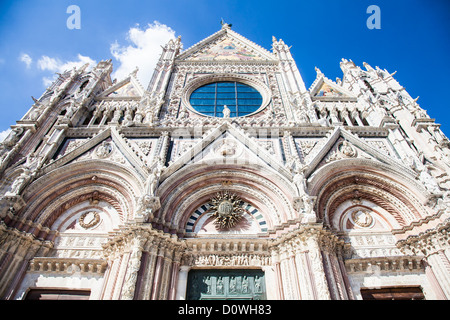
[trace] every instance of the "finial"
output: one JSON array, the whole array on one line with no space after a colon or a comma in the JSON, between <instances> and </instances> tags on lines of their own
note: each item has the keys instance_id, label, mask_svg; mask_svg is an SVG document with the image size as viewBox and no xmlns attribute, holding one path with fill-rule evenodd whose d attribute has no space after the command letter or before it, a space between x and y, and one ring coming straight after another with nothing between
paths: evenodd
<instances>
[{"instance_id":1,"label":"finial","mask_svg":"<svg viewBox=\"0 0 450 320\"><path fill-rule=\"evenodd\" d=\"M323 74L319 68L317 67L315 67L315 72L316 70L317 75L323 75Z\"/></svg>"},{"instance_id":2,"label":"finial","mask_svg":"<svg viewBox=\"0 0 450 320\"><path fill-rule=\"evenodd\" d=\"M222 17L221 20L222 29L231 28L232 24L225 23Z\"/></svg>"}]
</instances>

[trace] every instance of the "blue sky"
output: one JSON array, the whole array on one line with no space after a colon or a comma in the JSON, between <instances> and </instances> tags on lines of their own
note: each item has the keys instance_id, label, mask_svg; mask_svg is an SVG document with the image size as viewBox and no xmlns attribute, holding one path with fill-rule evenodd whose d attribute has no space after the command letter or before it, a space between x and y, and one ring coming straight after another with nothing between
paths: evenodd
<instances>
[{"instance_id":1,"label":"blue sky","mask_svg":"<svg viewBox=\"0 0 450 320\"><path fill-rule=\"evenodd\" d=\"M31 96L38 98L43 93L56 72L62 72L62 68L113 58L115 76L120 77L132 71L137 64L145 88L151 75L153 66L160 53L160 46L169 39L181 35L185 50L220 29L220 18L233 25L232 29L265 48L271 50L272 35L292 46L291 51L307 87L311 85L316 76L316 65L329 78L343 77L339 65L341 58L351 59L361 67L363 62L397 73L395 77L413 97L421 96L418 102L442 127L443 133L450 134L450 113L447 93L450 86L450 1L444 0L414 1L350 0L294 1L281 0L273 1L184 0L144 1L69 0L9 1L1 0L0 8L0 132L7 129L23 116L32 104ZM381 29L367 29L366 22L369 16L366 12L368 5L377 5L381 10ZM78 5L81 11L81 29L68 29L66 21L71 16L66 12L69 5Z\"/></svg>"}]
</instances>

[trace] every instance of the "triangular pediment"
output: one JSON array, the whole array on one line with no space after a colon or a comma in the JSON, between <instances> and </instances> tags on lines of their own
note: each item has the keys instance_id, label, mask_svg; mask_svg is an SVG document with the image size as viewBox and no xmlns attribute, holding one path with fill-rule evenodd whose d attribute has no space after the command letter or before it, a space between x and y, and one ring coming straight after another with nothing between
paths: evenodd
<instances>
[{"instance_id":1,"label":"triangular pediment","mask_svg":"<svg viewBox=\"0 0 450 320\"><path fill-rule=\"evenodd\" d=\"M312 98L314 100L332 101L339 100L356 100L356 98L353 94L324 76L323 74L319 73L316 79L309 90Z\"/></svg>"},{"instance_id":2,"label":"triangular pediment","mask_svg":"<svg viewBox=\"0 0 450 320\"><path fill-rule=\"evenodd\" d=\"M140 96L139 93L136 88L132 83L128 83L114 90L106 96L111 97L130 97L128 96L136 97Z\"/></svg>"},{"instance_id":3,"label":"triangular pediment","mask_svg":"<svg viewBox=\"0 0 450 320\"><path fill-rule=\"evenodd\" d=\"M247 39L228 28L225 28L191 47L182 53L177 59L180 61L202 61L206 62L213 61L253 61L276 60L275 56L270 52Z\"/></svg>"},{"instance_id":4,"label":"triangular pediment","mask_svg":"<svg viewBox=\"0 0 450 320\"><path fill-rule=\"evenodd\" d=\"M148 172L140 154L127 143L114 128L108 128L90 139L81 139L77 141L75 145L68 150L60 157L46 166L43 167L42 174L48 173L51 171L69 164L89 160L111 161L123 166L133 168L137 173L143 177L147 176ZM70 144L64 147L66 148L70 147Z\"/></svg>"},{"instance_id":5,"label":"triangular pediment","mask_svg":"<svg viewBox=\"0 0 450 320\"><path fill-rule=\"evenodd\" d=\"M108 99L115 98L119 99L128 98L141 98L145 91L136 76L137 69L123 80L119 82L114 84L99 95L98 98Z\"/></svg>"},{"instance_id":6,"label":"triangular pediment","mask_svg":"<svg viewBox=\"0 0 450 320\"><path fill-rule=\"evenodd\" d=\"M269 167L288 178L291 174L276 157L271 154L262 146L235 125L225 122L223 125L206 133L201 139L191 146L172 163L167 167L162 176L163 180L186 165L204 165L225 164L258 166L265 167Z\"/></svg>"},{"instance_id":7,"label":"triangular pediment","mask_svg":"<svg viewBox=\"0 0 450 320\"><path fill-rule=\"evenodd\" d=\"M385 154L379 150L379 149L342 128L336 128L332 134L326 140L320 141L305 160L305 165L309 166L306 172L306 176L318 171L322 167L339 160L354 159L369 160L386 165L392 168L396 168L400 171L409 173L413 177L415 173L411 169L403 165L398 159Z\"/></svg>"}]
</instances>

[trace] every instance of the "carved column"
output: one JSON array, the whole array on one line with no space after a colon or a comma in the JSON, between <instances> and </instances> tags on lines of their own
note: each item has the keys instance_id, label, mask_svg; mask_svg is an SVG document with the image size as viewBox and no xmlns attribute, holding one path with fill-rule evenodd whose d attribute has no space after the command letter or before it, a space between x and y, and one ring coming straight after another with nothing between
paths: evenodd
<instances>
[{"instance_id":1,"label":"carved column","mask_svg":"<svg viewBox=\"0 0 450 320\"><path fill-rule=\"evenodd\" d=\"M139 271L141 265L141 261L143 246L147 239L142 234L138 234L132 241L132 245L128 267L126 272L125 281L122 289L121 300L133 300Z\"/></svg>"},{"instance_id":2,"label":"carved column","mask_svg":"<svg viewBox=\"0 0 450 320\"><path fill-rule=\"evenodd\" d=\"M176 293L178 280L180 271L180 267L181 253L180 251L176 251L174 254L174 258L172 264L172 270L170 280L170 282L168 300L175 300L176 298Z\"/></svg>"},{"instance_id":3,"label":"carved column","mask_svg":"<svg viewBox=\"0 0 450 320\"><path fill-rule=\"evenodd\" d=\"M277 291L277 298L280 300L284 300L284 295L283 290L282 279L280 262L278 250L276 249L272 251L272 258L275 276L275 280Z\"/></svg>"},{"instance_id":4,"label":"carved column","mask_svg":"<svg viewBox=\"0 0 450 320\"><path fill-rule=\"evenodd\" d=\"M426 274L429 281L436 294L437 299L444 300L450 300L450 243L448 231L450 228L450 222L442 223L439 227L424 233L419 237L412 237L398 242L397 245L403 253L413 255L424 255L424 265Z\"/></svg>"},{"instance_id":5,"label":"carved column","mask_svg":"<svg viewBox=\"0 0 450 320\"><path fill-rule=\"evenodd\" d=\"M138 298L140 300L151 300L151 294L153 289L155 269L157 259L158 247L158 242L152 240L147 243L150 243L150 248L147 249L146 256L146 267L143 273L141 281L141 290L140 294Z\"/></svg>"},{"instance_id":6,"label":"carved column","mask_svg":"<svg viewBox=\"0 0 450 320\"><path fill-rule=\"evenodd\" d=\"M298 279L295 268L294 268L292 256L289 251L290 248L281 248L280 260L281 278L284 297L287 300L297 300L301 298L298 291ZM289 246L289 244L286 245Z\"/></svg>"},{"instance_id":7,"label":"carved column","mask_svg":"<svg viewBox=\"0 0 450 320\"><path fill-rule=\"evenodd\" d=\"M278 242L274 248L273 255L274 266L278 277L282 292L279 297L283 299L324 300L329 300L333 298L340 299L347 299L348 297L336 256L333 250L329 251L323 243L327 243L334 248L334 243L337 239L334 235L328 232L324 231L320 225L308 226L310 227L301 228L285 236ZM329 291L334 289L335 294L332 296Z\"/></svg>"},{"instance_id":8,"label":"carved column","mask_svg":"<svg viewBox=\"0 0 450 320\"><path fill-rule=\"evenodd\" d=\"M162 270L164 266L164 261L165 247L163 246L158 249L158 254L156 260L155 272L152 290L151 300L157 300L159 296L159 292L161 285L161 281L163 270Z\"/></svg>"},{"instance_id":9,"label":"carved column","mask_svg":"<svg viewBox=\"0 0 450 320\"><path fill-rule=\"evenodd\" d=\"M311 265L308 252L304 251L297 251L296 256L296 262L298 273L300 288L301 296L303 300L313 300L317 299L317 293L315 289L314 278L314 273L312 269L311 270Z\"/></svg>"},{"instance_id":10,"label":"carved column","mask_svg":"<svg viewBox=\"0 0 450 320\"><path fill-rule=\"evenodd\" d=\"M108 262L109 267L105 277L102 292L102 299L109 300L117 300L121 299L128 300L133 299L141 261L143 247L149 236L148 232L138 229L133 231L127 230L122 230L106 244L104 246L104 255Z\"/></svg>"},{"instance_id":11,"label":"carved column","mask_svg":"<svg viewBox=\"0 0 450 320\"><path fill-rule=\"evenodd\" d=\"M26 272L30 260L39 252L39 254L46 255L51 248L52 244L51 242L37 240L29 234L17 233L12 229L7 229L3 224L0 233L0 299L13 299L17 288Z\"/></svg>"},{"instance_id":12,"label":"carved column","mask_svg":"<svg viewBox=\"0 0 450 320\"><path fill-rule=\"evenodd\" d=\"M190 266L181 266L180 268L179 266L178 278L176 292L176 300L185 300L186 298L186 293L188 277L188 274L191 268Z\"/></svg>"},{"instance_id":13,"label":"carved column","mask_svg":"<svg viewBox=\"0 0 450 320\"><path fill-rule=\"evenodd\" d=\"M450 264L448 258L442 250L439 250L434 253L427 256L426 260L431 268L438 282L439 286L444 293L445 297L445 301L450 299Z\"/></svg>"},{"instance_id":14,"label":"carved column","mask_svg":"<svg viewBox=\"0 0 450 320\"><path fill-rule=\"evenodd\" d=\"M169 285L171 281L171 274L173 258L173 246L169 246L165 248L164 255L162 270L160 288L158 298L158 300L167 300L168 298L169 289Z\"/></svg>"}]
</instances>

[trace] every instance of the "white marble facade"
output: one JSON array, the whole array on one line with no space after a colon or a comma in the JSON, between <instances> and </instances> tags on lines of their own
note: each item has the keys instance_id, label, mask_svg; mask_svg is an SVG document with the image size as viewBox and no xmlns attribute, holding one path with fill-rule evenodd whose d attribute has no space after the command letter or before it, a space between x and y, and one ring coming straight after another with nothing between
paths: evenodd
<instances>
[{"instance_id":1,"label":"white marble facade","mask_svg":"<svg viewBox=\"0 0 450 320\"><path fill-rule=\"evenodd\" d=\"M132 72L126 79L111 80L112 62L103 60L89 72L86 66L64 72L31 107L0 146L0 298L5 299L25 299L32 290L86 290L92 300L163 300L187 299L191 284L188 273L194 270L263 270L265 299L362 299L361 289L419 287L425 299L450 299L449 194L450 153L449 141L438 126L387 70L364 64L364 69L345 59L341 60L342 79L330 80L317 68L317 79L307 89L286 43L275 38L270 51L250 41L224 24L221 30L183 51L180 38L170 41L164 48L149 85L145 88ZM219 81L236 81L256 89L261 95L261 104L254 113L240 117L207 117L190 105L189 97L198 87ZM238 223L227 229L220 229L211 211L211 199L225 190L243 200L223 207L222 213L236 212Z\"/></svg>"}]
</instances>

